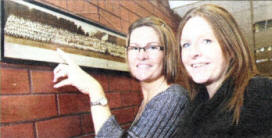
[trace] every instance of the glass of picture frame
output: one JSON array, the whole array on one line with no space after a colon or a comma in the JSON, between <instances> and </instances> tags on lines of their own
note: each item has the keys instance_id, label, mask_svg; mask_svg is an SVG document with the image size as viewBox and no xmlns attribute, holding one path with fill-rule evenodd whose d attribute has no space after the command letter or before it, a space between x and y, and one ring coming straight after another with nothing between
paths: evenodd
<instances>
[{"instance_id":1,"label":"glass of picture frame","mask_svg":"<svg viewBox=\"0 0 272 138\"><path fill-rule=\"evenodd\" d=\"M55 64L63 61L56 55L56 49L59 48L65 51L78 65L88 67L122 71L129 71L125 60L126 52L126 35L116 31L112 30L101 25L86 19L44 4L34 1L10 0L3 0L1 3L1 60L5 62L9 62L31 64Z\"/></svg>"}]
</instances>

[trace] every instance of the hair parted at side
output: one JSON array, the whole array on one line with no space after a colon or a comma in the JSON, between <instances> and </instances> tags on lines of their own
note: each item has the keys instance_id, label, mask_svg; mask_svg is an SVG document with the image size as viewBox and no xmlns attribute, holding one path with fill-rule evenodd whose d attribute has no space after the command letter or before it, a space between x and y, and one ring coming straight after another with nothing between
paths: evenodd
<instances>
[{"instance_id":1,"label":"hair parted at side","mask_svg":"<svg viewBox=\"0 0 272 138\"><path fill-rule=\"evenodd\" d=\"M178 77L180 57L179 55L177 42L176 41L175 36L172 30L164 21L159 18L152 16L148 17L142 18L136 21L132 24L130 26L128 31L127 46L129 46L130 42L130 37L133 30L137 28L145 26L153 28L158 35L161 45L164 46L163 68L163 74L166 79L168 83L173 83L177 81Z\"/></svg>"},{"instance_id":2,"label":"hair parted at side","mask_svg":"<svg viewBox=\"0 0 272 138\"><path fill-rule=\"evenodd\" d=\"M231 98L226 106L226 108L233 111L233 123L239 123L240 111L242 104L243 106L244 94L245 90L248 83L250 79L258 73L255 61L249 49L248 45L239 28L238 25L233 17L228 11L223 8L216 5L210 4L206 4L192 9L187 12L179 25L178 40L179 46L182 34L182 31L187 21L194 17L201 17L205 19L213 29L213 32L220 45L223 55L228 63L228 68L225 80L231 78L234 83L234 90L233 94ZM189 84L189 90L192 100L197 93L198 85L192 81L192 79L188 77L187 83ZM179 48L180 52L182 50L180 46ZM181 68L185 68L183 64Z\"/></svg>"}]
</instances>

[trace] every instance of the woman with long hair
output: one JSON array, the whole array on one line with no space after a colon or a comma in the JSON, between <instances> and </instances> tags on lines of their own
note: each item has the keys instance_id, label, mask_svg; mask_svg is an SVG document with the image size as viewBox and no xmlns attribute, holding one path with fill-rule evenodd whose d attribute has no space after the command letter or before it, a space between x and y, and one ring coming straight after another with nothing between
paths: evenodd
<instances>
[{"instance_id":1,"label":"woman with long hair","mask_svg":"<svg viewBox=\"0 0 272 138\"><path fill-rule=\"evenodd\" d=\"M268 78L260 76L257 71L255 61L250 51L247 43L235 20L229 12L223 8L212 4L207 4L192 9L186 13L179 26L179 30L178 41L180 45L180 51L181 55L182 67L186 69L188 76L187 80L189 88L188 88L192 102L190 107L183 120L182 120L175 136L182 137L240 137L263 136L268 136L272 134L272 80Z\"/></svg>"},{"instance_id":2,"label":"woman with long hair","mask_svg":"<svg viewBox=\"0 0 272 138\"><path fill-rule=\"evenodd\" d=\"M83 93L89 95L91 104L91 112L96 133L96 137L157 137L169 137L175 130L179 121L182 117L184 110L183 110L187 105L189 98L184 88L176 83L179 71L178 64L179 60L177 47L174 35L170 27L165 22L158 18L154 17L147 17L138 20L129 27L127 46L127 62L131 75L137 79L140 83L143 97L143 100L139 108L138 112L134 121L128 130L123 130L117 122L115 118L111 113L103 89L97 80L85 72L68 57L63 52L59 51L62 58L64 58L67 64L59 64L59 66L54 69L54 82L57 83L53 86L56 88L62 87L68 85L73 85ZM64 79L59 79L64 77Z\"/></svg>"}]
</instances>

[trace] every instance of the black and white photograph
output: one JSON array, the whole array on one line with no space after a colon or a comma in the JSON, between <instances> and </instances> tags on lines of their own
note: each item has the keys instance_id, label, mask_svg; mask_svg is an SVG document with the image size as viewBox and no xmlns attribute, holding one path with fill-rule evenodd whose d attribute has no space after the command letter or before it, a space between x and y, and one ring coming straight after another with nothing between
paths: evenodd
<instances>
[{"instance_id":1,"label":"black and white photograph","mask_svg":"<svg viewBox=\"0 0 272 138\"><path fill-rule=\"evenodd\" d=\"M25 1L11 0L7 1L4 1L4 14L2 18L3 22L4 39L3 51L4 49L4 58L9 58L21 60L41 61L50 62L57 62L59 61L54 54L55 49L59 48L69 53L79 65L89 67L126 71L127 69L125 62L125 52L126 38L124 34L118 33L81 18L49 7L50 9L44 5L40 5Z\"/></svg>"}]
</instances>

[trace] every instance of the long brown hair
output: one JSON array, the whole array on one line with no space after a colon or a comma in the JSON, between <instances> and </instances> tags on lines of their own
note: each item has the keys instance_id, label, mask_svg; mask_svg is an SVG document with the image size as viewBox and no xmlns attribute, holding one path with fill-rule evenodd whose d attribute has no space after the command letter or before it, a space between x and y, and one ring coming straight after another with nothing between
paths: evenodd
<instances>
[{"instance_id":1,"label":"long brown hair","mask_svg":"<svg viewBox=\"0 0 272 138\"><path fill-rule=\"evenodd\" d=\"M128 32L127 46L129 46L130 41L130 37L133 30L140 27L145 26L153 28L155 30L159 37L160 42L164 48L163 67L163 74L166 79L168 83L175 83L178 77L178 69L180 58L176 58L181 56L179 56L179 55L177 43L175 37L175 36L172 30L164 21L159 18L152 16L148 17L142 18L130 25Z\"/></svg>"},{"instance_id":2,"label":"long brown hair","mask_svg":"<svg viewBox=\"0 0 272 138\"><path fill-rule=\"evenodd\" d=\"M229 12L223 8L212 4L206 4L199 7L194 8L187 12L184 17L179 26L178 41L180 46L181 35L182 37L182 31L187 21L196 16L204 18L209 24L212 28L214 34L220 45L223 55L228 63L228 68L224 80L231 78L234 83L234 91L232 96L226 105L226 109L233 110L233 122L238 124L240 115L240 110L243 104L245 90L248 83L251 78L258 73L256 66L255 61L249 49L248 45L239 28L235 20ZM198 85L192 81L193 80L188 76L187 81L189 84L190 95L192 99L194 98L197 93L197 89ZM181 47L179 47L180 52L182 51ZM181 66L184 68L184 65Z\"/></svg>"}]
</instances>

